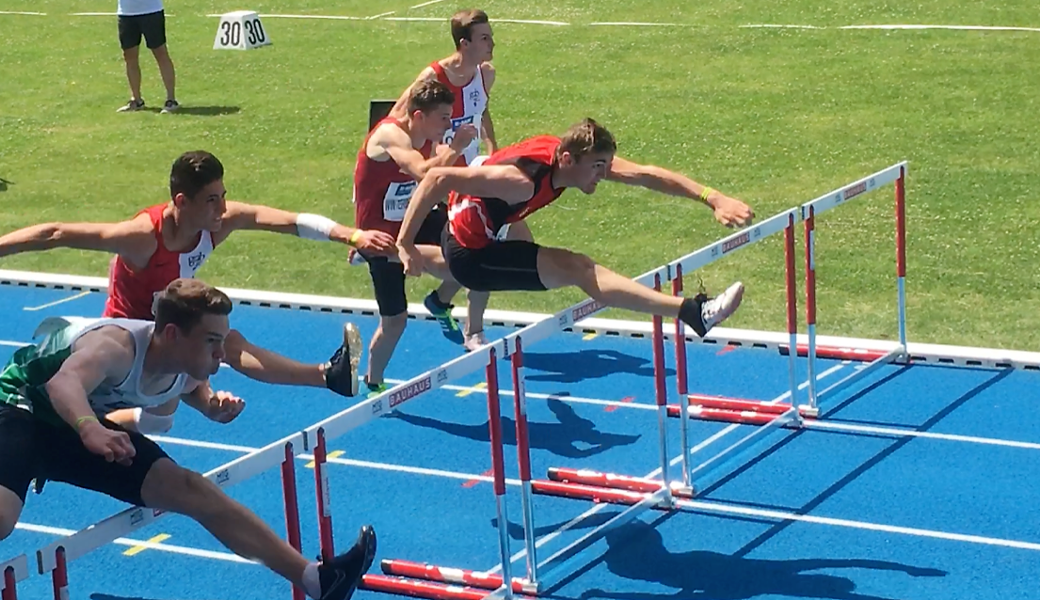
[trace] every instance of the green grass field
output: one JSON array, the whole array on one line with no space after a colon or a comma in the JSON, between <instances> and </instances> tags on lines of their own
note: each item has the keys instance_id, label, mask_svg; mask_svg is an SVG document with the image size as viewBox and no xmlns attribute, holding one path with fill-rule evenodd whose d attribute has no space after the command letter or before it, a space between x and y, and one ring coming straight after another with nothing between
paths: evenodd
<instances>
[{"instance_id":1,"label":"green grass field","mask_svg":"<svg viewBox=\"0 0 1040 600\"><path fill-rule=\"evenodd\" d=\"M612 128L624 157L670 167L749 202L763 218L904 159L908 161L908 331L914 341L1033 349L1040 345L1039 205L1034 190L1040 176L1040 32L939 30L907 31L840 29L844 25L911 23L1040 27L1033 0L1011 0L974 5L928 0L907 4L808 0L686 3L679 0L527 3L490 0L482 5L493 18L566 21L560 26L495 22L497 79L491 107L500 144L563 128L588 115ZM187 0L168 6L168 40L177 71L182 114L116 114L128 94L113 16L70 16L73 12L114 11L113 2L8 0L2 10L46 12L46 16L0 15L0 179L0 232L43 221L118 220L167 197L168 166L180 152L204 147L222 157L230 198L315 212L352 224L351 177L371 98L396 97L425 64L451 51L446 19L463 4L449 0L411 11L418 0L322 4L314 0L260 0L250 4ZM584 251L613 269L634 276L727 234L701 205L607 183L591 198L573 191L529 221L539 241ZM890 187L819 218L819 332L889 339L896 333L892 194ZM220 249L200 275L218 285L370 298L367 269L346 267L344 248L268 234L239 233ZM777 237L713 265L701 274L709 289L720 289L738 277L748 285L745 306L727 325L780 330L784 324L781 238ZM247 52L211 50L218 19L205 16L243 8L266 14L438 17L442 22L263 18L273 46ZM3 258L0 268L103 275L109 257L86 252L56 251ZM581 298L577 290L542 294L498 294L493 307L553 312ZM155 108L164 98L152 57L143 54L144 98ZM590 25L604 20L672 23L667 27ZM434 283L424 278L410 283L413 302ZM815 29L745 28L745 24L817 25Z\"/></svg>"}]
</instances>

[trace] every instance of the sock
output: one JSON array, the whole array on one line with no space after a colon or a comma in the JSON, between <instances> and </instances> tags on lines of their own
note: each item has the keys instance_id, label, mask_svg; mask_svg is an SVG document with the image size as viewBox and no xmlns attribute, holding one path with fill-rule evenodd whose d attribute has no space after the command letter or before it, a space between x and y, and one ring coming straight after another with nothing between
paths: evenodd
<instances>
[{"instance_id":1,"label":"sock","mask_svg":"<svg viewBox=\"0 0 1040 600\"><path fill-rule=\"evenodd\" d=\"M308 596L316 600L320 598L321 594L320 581L317 562L310 562L305 568L303 574L303 585Z\"/></svg>"},{"instance_id":2,"label":"sock","mask_svg":"<svg viewBox=\"0 0 1040 600\"><path fill-rule=\"evenodd\" d=\"M450 306L449 304L445 303L440 299L438 291L434 290L429 294L433 304L437 307L443 310L447 310Z\"/></svg>"},{"instance_id":3,"label":"sock","mask_svg":"<svg viewBox=\"0 0 1040 600\"><path fill-rule=\"evenodd\" d=\"M693 329L698 336L703 337L706 335L706 330L701 313L702 303L693 298L686 297L680 306L679 317L685 324Z\"/></svg>"}]
</instances>

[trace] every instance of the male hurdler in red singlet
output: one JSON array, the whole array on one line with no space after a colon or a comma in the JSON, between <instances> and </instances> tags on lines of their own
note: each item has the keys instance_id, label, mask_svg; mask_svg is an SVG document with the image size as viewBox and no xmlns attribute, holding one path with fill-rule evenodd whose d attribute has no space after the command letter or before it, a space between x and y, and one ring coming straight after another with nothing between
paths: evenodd
<instances>
[{"instance_id":1,"label":"male hurdler in red singlet","mask_svg":"<svg viewBox=\"0 0 1040 600\"><path fill-rule=\"evenodd\" d=\"M393 253L393 237L384 232L355 229L338 224L320 215L288 212L265 206L226 201L223 164L213 155L204 151L185 152L173 164L170 174L171 201L142 210L130 220L112 223L47 223L24 228L0 237L0 256L62 247L103 251L115 254L109 271L109 294L103 316L153 320L153 299L177 278L192 278L213 251L236 230L264 230L318 240L333 240L373 252ZM254 345L233 329L225 341L225 362L247 377L269 383L323 387L345 396L357 395L357 367L362 349L358 329L351 322L344 325L343 343L326 363L307 365Z\"/></svg>"},{"instance_id":2,"label":"male hurdler in red singlet","mask_svg":"<svg viewBox=\"0 0 1040 600\"><path fill-rule=\"evenodd\" d=\"M645 287L596 263L593 259L566 249L541 246L530 241L496 239L499 229L507 223L516 223L556 200L570 186L592 195L602 178L696 200L712 208L716 219L726 226L750 225L754 212L745 204L674 172L655 166L637 164L616 156L616 143L609 131L589 118L571 127L563 136L537 136L493 153L480 168L444 167L430 170L415 192L398 236L399 255L408 275L418 274L424 258L414 247L418 226L434 204L448 197L450 223L442 242L443 254L454 280L467 288L480 291L545 290L575 285L604 305L680 319L701 336L735 312L743 296L743 286L737 282L717 297L709 300L703 293L691 298L674 297Z\"/></svg>"}]
</instances>

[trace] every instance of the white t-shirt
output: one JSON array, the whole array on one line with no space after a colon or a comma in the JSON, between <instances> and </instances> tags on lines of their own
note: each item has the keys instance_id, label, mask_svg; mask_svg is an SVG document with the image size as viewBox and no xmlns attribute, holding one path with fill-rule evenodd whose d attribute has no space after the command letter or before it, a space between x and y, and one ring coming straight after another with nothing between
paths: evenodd
<instances>
[{"instance_id":1,"label":"white t-shirt","mask_svg":"<svg viewBox=\"0 0 1040 600\"><path fill-rule=\"evenodd\" d=\"M162 0L118 0L117 14L120 16L130 16L154 13L164 9Z\"/></svg>"}]
</instances>

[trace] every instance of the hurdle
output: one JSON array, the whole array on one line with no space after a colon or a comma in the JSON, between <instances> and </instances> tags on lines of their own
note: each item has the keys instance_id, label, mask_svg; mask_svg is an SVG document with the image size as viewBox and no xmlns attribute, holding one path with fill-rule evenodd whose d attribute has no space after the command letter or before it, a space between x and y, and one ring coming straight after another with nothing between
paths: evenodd
<instances>
[{"instance_id":1,"label":"hurdle","mask_svg":"<svg viewBox=\"0 0 1040 600\"><path fill-rule=\"evenodd\" d=\"M654 316L652 342L662 480L640 488L646 492L628 509L543 561L538 561L534 532L533 493L576 497L570 483L533 480L531 471L523 364L523 348L546 336L549 330L565 329L607 307L593 299L588 299L503 338L504 349L511 362L524 532L526 577L512 578L507 538L501 549L501 576L471 570L393 559L380 562L385 575L366 575L364 585L367 589L426 598L457 600L489 596L511 598L515 592L536 596L547 589L543 576L557 570L572 556L610 529L629 521L645 508L671 506L674 500L668 475L670 458L667 447L668 404L664 373L664 349L663 318ZM683 257L634 278L636 282L661 291L663 281L671 281L672 295L682 294L682 273L698 269L736 251L780 232L785 232L785 263L788 269L788 305L794 302L794 228L801 216L800 208L791 208L778 214L747 230L737 232ZM501 451L493 446L501 443L497 408L499 390L489 364L488 392L493 454ZM684 335L681 322L675 321L676 357L680 362L677 374L680 396L684 398L686 390ZM684 417L682 431L684 486L679 486L676 494L692 497L691 478L694 470L689 467L688 436ZM792 395L796 392L795 357L789 356ZM588 498L608 501L613 492L604 487ZM788 311L792 347L795 339L793 313ZM798 419L797 410L789 410L779 417ZM501 476L497 462L494 467L496 487ZM500 539L505 535L501 514L499 520ZM761 437L766 428L752 435Z\"/></svg>"},{"instance_id":2,"label":"hurdle","mask_svg":"<svg viewBox=\"0 0 1040 600\"><path fill-rule=\"evenodd\" d=\"M661 451L660 480L575 469L549 468L548 479L530 481L530 493L628 505L622 512L539 562L531 548L527 548L528 588L537 595L552 588L554 578L576 559L578 552L595 542L607 531L630 521L648 508L661 511L685 510L701 488L699 482L772 438L781 429L797 429L820 414L819 398L828 398L885 364L907 356L905 337L905 190L906 162L901 162L830 192L806 204L771 217L749 231L738 232L638 279L641 283L652 277L653 287L660 290L661 275L672 280L673 294L682 290L682 272L698 268L729 255L734 250L783 231L784 237L787 337L789 403L758 401L688 393L682 323L675 323L676 382L680 405L668 405L666 395L662 322L653 318L654 391L658 409L658 431ZM880 356L874 351L827 347L821 355L871 361L867 365L819 394L814 393L815 372L810 368L818 350L815 343L814 235L813 216L889 183L895 183L896 235L901 344ZM799 403L795 357L802 354L798 344L794 230L798 221L807 221L807 309L809 336L804 355L809 357L809 392L805 406ZM754 430L692 469L686 429L690 417L756 426ZM665 417L679 416L682 471L681 482L670 479ZM518 450L523 481L525 464L529 466L529 443L521 435L522 401L517 401ZM517 385L516 396L522 396L522 387Z\"/></svg>"}]
</instances>

